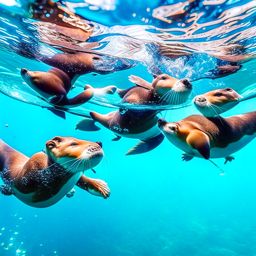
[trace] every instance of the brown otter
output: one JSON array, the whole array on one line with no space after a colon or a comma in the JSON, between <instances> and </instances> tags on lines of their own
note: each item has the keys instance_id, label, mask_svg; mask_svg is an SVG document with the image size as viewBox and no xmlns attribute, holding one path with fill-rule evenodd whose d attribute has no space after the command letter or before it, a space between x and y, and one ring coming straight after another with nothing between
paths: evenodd
<instances>
[{"instance_id":1,"label":"brown otter","mask_svg":"<svg viewBox=\"0 0 256 256\"><path fill-rule=\"evenodd\" d=\"M95 92L94 88L90 86L86 86L83 92L74 97L69 99L67 96L72 87L72 77L63 71L59 69L55 68L52 69L47 72L31 71L23 68L21 71L21 75L30 87L42 96L47 101L55 106L60 107L68 107L68 108L80 105L87 102L93 97ZM107 94L112 94L116 91L116 87L112 86L107 87L99 89L97 88L98 94L100 89L102 94L109 93Z\"/></svg>"},{"instance_id":2,"label":"brown otter","mask_svg":"<svg viewBox=\"0 0 256 256\"><path fill-rule=\"evenodd\" d=\"M189 160L195 157L201 157L206 159L215 158L226 158L226 162L234 159L229 155L241 149L252 140L256 137L256 111L234 116L228 118L216 117L207 118L200 115L192 115L178 122L167 122L161 119L157 122L159 127L170 142L185 152L183 160Z\"/></svg>"},{"instance_id":3,"label":"brown otter","mask_svg":"<svg viewBox=\"0 0 256 256\"><path fill-rule=\"evenodd\" d=\"M61 199L76 185L85 190L93 194L107 198L110 194L109 188L105 182L101 180L88 178L83 174L85 170L92 168L99 164L103 156L102 146L100 142L96 143L88 141L80 140L70 137L61 137L57 136L50 140L46 144L46 151L37 153L30 158L12 148L4 142L0 140L0 173L5 185L1 189L4 194L13 194L24 203L34 207L48 207L56 203Z\"/></svg>"},{"instance_id":4,"label":"brown otter","mask_svg":"<svg viewBox=\"0 0 256 256\"><path fill-rule=\"evenodd\" d=\"M156 125L158 119L157 115L159 111L152 108L151 110L141 109L122 109L103 115L92 111L90 114L94 122L98 122L116 134L118 136L113 140L117 140L122 137L135 138L142 141L127 153L129 155L143 153L153 149L161 143L164 137ZM147 82L141 78L133 76L129 79L137 85L126 90L118 90L119 94L122 99L122 103L126 103L140 105L155 105L168 104L172 105L184 103L188 98L192 89L191 83L186 79L179 80L166 74L158 75L153 81L152 84ZM93 126L91 120L84 119L77 125L77 129L86 131L91 130Z\"/></svg>"}]
</instances>

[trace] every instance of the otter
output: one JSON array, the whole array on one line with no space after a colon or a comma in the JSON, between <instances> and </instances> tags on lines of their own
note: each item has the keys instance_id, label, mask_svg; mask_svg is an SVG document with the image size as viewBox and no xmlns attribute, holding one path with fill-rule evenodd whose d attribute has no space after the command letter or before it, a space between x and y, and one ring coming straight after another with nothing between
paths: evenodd
<instances>
[{"instance_id":1,"label":"otter","mask_svg":"<svg viewBox=\"0 0 256 256\"><path fill-rule=\"evenodd\" d=\"M178 122L168 122L162 119L158 120L158 126L169 141L180 149L185 152L183 159L187 161L192 159L194 157L200 157L205 159L216 158L224 158L226 159L225 163L234 159L231 155L241 149L256 137L256 111L238 115L232 116L228 118L216 117L207 118L207 117L200 115L192 115Z\"/></svg>"},{"instance_id":2,"label":"otter","mask_svg":"<svg viewBox=\"0 0 256 256\"><path fill-rule=\"evenodd\" d=\"M110 191L105 181L97 179L93 179L88 177L83 174L85 170L93 168L99 164L103 157L102 143L98 142L92 142L69 137L57 136L46 142L46 148L45 152L38 152L29 158L11 147L2 140L0 142L0 174L5 184L1 188L1 192L6 195L12 194L24 203L30 206L39 208L48 207L56 203L72 190L75 185L92 194L106 198L110 196Z\"/></svg>"},{"instance_id":3,"label":"otter","mask_svg":"<svg viewBox=\"0 0 256 256\"><path fill-rule=\"evenodd\" d=\"M152 109L126 109L122 108L117 111L111 112L105 115L94 112L89 112L92 120L86 119L77 124L77 129L86 131L91 130L96 130L94 123L98 122L111 131L117 136L114 140L118 140L122 137L135 138L140 140L140 143L128 151L126 155L130 155L148 152L158 146L163 141L164 137L156 125L158 119L157 115L160 111ZM122 99L122 103L126 103L140 105L158 106L162 104L172 104L172 105L184 103L188 98L192 89L191 83L186 79L179 80L166 74L163 74L158 76L150 83L137 76L131 76L130 80L136 84L136 85L126 90L117 90Z\"/></svg>"}]
</instances>

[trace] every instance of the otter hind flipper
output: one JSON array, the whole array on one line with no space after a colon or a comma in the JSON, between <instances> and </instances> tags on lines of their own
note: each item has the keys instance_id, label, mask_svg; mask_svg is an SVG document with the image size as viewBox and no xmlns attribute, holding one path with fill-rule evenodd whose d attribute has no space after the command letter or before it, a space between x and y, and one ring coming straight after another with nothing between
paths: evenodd
<instances>
[{"instance_id":1,"label":"otter hind flipper","mask_svg":"<svg viewBox=\"0 0 256 256\"><path fill-rule=\"evenodd\" d=\"M110 128L110 124L113 119L113 117L117 112L118 111L115 111L111 112L107 114L102 114L95 112L90 112L90 115L93 120L100 123L101 124L105 127L109 129Z\"/></svg>"},{"instance_id":2,"label":"otter hind flipper","mask_svg":"<svg viewBox=\"0 0 256 256\"><path fill-rule=\"evenodd\" d=\"M72 98L67 98L65 102L65 106L70 106L68 107L72 106L73 107L81 105L89 101L94 95L93 89L87 89L85 90L81 93Z\"/></svg>"},{"instance_id":3,"label":"otter hind flipper","mask_svg":"<svg viewBox=\"0 0 256 256\"><path fill-rule=\"evenodd\" d=\"M93 89L95 96L103 96L109 94L107 95L111 95L115 94L116 90L117 92L117 87L113 85L109 86L108 86L101 88L95 88Z\"/></svg>"},{"instance_id":4,"label":"otter hind flipper","mask_svg":"<svg viewBox=\"0 0 256 256\"><path fill-rule=\"evenodd\" d=\"M87 131L96 131L100 130L100 126L99 128L96 124L95 126L95 121L90 118L85 118L79 122L76 126L76 130Z\"/></svg>"},{"instance_id":5,"label":"otter hind flipper","mask_svg":"<svg viewBox=\"0 0 256 256\"><path fill-rule=\"evenodd\" d=\"M148 139L149 140L139 142L136 146L130 149L126 154L127 155L133 155L138 154L145 153L152 150L157 147L157 146L161 144L161 143L164 139L164 135L162 134L160 134L155 137Z\"/></svg>"},{"instance_id":6,"label":"otter hind flipper","mask_svg":"<svg viewBox=\"0 0 256 256\"><path fill-rule=\"evenodd\" d=\"M7 185L1 185L0 188L0 193L7 196L13 195L13 191L11 187Z\"/></svg>"}]
</instances>

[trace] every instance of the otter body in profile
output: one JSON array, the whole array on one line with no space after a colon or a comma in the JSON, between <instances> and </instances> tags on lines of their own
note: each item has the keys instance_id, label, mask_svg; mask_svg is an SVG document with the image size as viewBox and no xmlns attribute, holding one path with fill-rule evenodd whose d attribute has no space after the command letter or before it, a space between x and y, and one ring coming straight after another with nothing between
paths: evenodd
<instances>
[{"instance_id":1,"label":"otter body in profile","mask_svg":"<svg viewBox=\"0 0 256 256\"><path fill-rule=\"evenodd\" d=\"M21 69L21 74L23 78L29 86L41 96L45 100L51 104L58 107L69 107L67 108L78 106L87 102L93 97L95 93L95 89L90 86L85 87L83 92L72 98L68 98L68 94L72 87L74 76L61 70L57 68L53 68L47 72L31 71L26 70L28 69ZM100 89L103 95L104 93L113 94L116 89L114 86L108 86Z\"/></svg>"},{"instance_id":2,"label":"otter body in profile","mask_svg":"<svg viewBox=\"0 0 256 256\"><path fill-rule=\"evenodd\" d=\"M142 141L132 149L128 151L127 155L143 153L153 149L159 145L164 138L156 124L158 119L157 115L159 111L156 110L132 109L125 110L121 109L104 115L92 111L90 114L94 122L98 122L116 134L117 138L125 137L138 139ZM156 77L151 84L140 78L132 75L129 79L137 85L126 90L119 90L119 94L122 99L122 103L126 103L140 105L150 105L173 104L171 105L184 103L188 98L193 87L187 79L179 80L164 74L163 74ZM77 129L88 131L88 120L83 120L77 125Z\"/></svg>"},{"instance_id":3,"label":"otter body in profile","mask_svg":"<svg viewBox=\"0 0 256 256\"><path fill-rule=\"evenodd\" d=\"M108 186L104 181L90 178L83 175L84 171L94 167L99 164L103 156L103 152L101 147L101 143L95 143L76 139L69 137L56 137L46 143L46 153L42 152L36 153L30 158L17 151L2 141L0 141L0 174L5 184L1 189L2 193L8 195L13 194L24 203L34 207L42 208L43 207L48 207L56 203L72 190L75 185L93 194L107 198L110 193Z\"/></svg>"},{"instance_id":4,"label":"otter body in profile","mask_svg":"<svg viewBox=\"0 0 256 256\"><path fill-rule=\"evenodd\" d=\"M178 122L167 122L163 120L159 120L158 123L159 127L170 142L186 153L183 159L188 161L194 157L199 157L207 159L214 158L226 158L226 162L231 160L230 155L238 151L255 138L256 134L256 112L250 112L240 115L238 115L227 118L215 117L217 118L209 118L199 115L192 115Z\"/></svg>"}]
</instances>

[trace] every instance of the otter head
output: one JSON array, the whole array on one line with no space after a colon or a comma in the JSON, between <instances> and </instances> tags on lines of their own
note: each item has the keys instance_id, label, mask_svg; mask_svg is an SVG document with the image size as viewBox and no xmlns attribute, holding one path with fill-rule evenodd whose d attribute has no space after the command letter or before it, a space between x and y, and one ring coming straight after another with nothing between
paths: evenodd
<instances>
[{"instance_id":1,"label":"otter head","mask_svg":"<svg viewBox=\"0 0 256 256\"><path fill-rule=\"evenodd\" d=\"M21 71L21 75L24 80L32 89L46 98L53 96L60 95L64 95L67 93L62 78L61 80L62 71L55 69L52 71L48 72L30 71L22 67ZM60 75L59 77L57 72L59 71Z\"/></svg>"},{"instance_id":2,"label":"otter head","mask_svg":"<svg viewBox=\"0 0 256 256\"><path fill-rule=\"evenodd\" d=\"M192 85L189 81L188 79L183 79L179 80L170 76L166 74L163 74L159 75L153 80L152 85L156 94L160 97L160 102L166 104L174 105L181 104L187 101L190 94L192 90Z\"/></svg>"},{"instance_id":3,"label":"otter head","mask_svg":"<svg viewBox=\"0 0 256 256\"><path fill-rule=\"evenodd\" d=\"M57 136L50 140L46 144L46 152L48 156L53 162L58 164L70 172L76 173L81 172L94 167L102 160L103 156L102 144L99 142L92 142L78 139L70 137L63 137Z\"/></svg>"},{"instance_id":4,"label":"otter head","mask_svg":"<svg viewBox=\"0 0 256 256\"><path fill-rule=\"evenodd\" d=\"M159 119L158 122L158 126L160 129L165 135L169 140L172 137L176 137L178 135L179 131L179 127L177 123L173 122L168 122L162 119Z\"/></svg>"},{"instance_id":5,"label":"otter head","mask_svg":"<svg viewBox=\"0 0 256 256\"><path fill-rule=\"evenodd\" d=\"M211 91L201 95L196 96L193 101L196 107L204 116L208 117L212 117L217 116L222 113L227 111L239 103L239 101L242 97L236 91L231 88L227 88L223 89L220 89Z\"/></svg>"}]
</instances>

